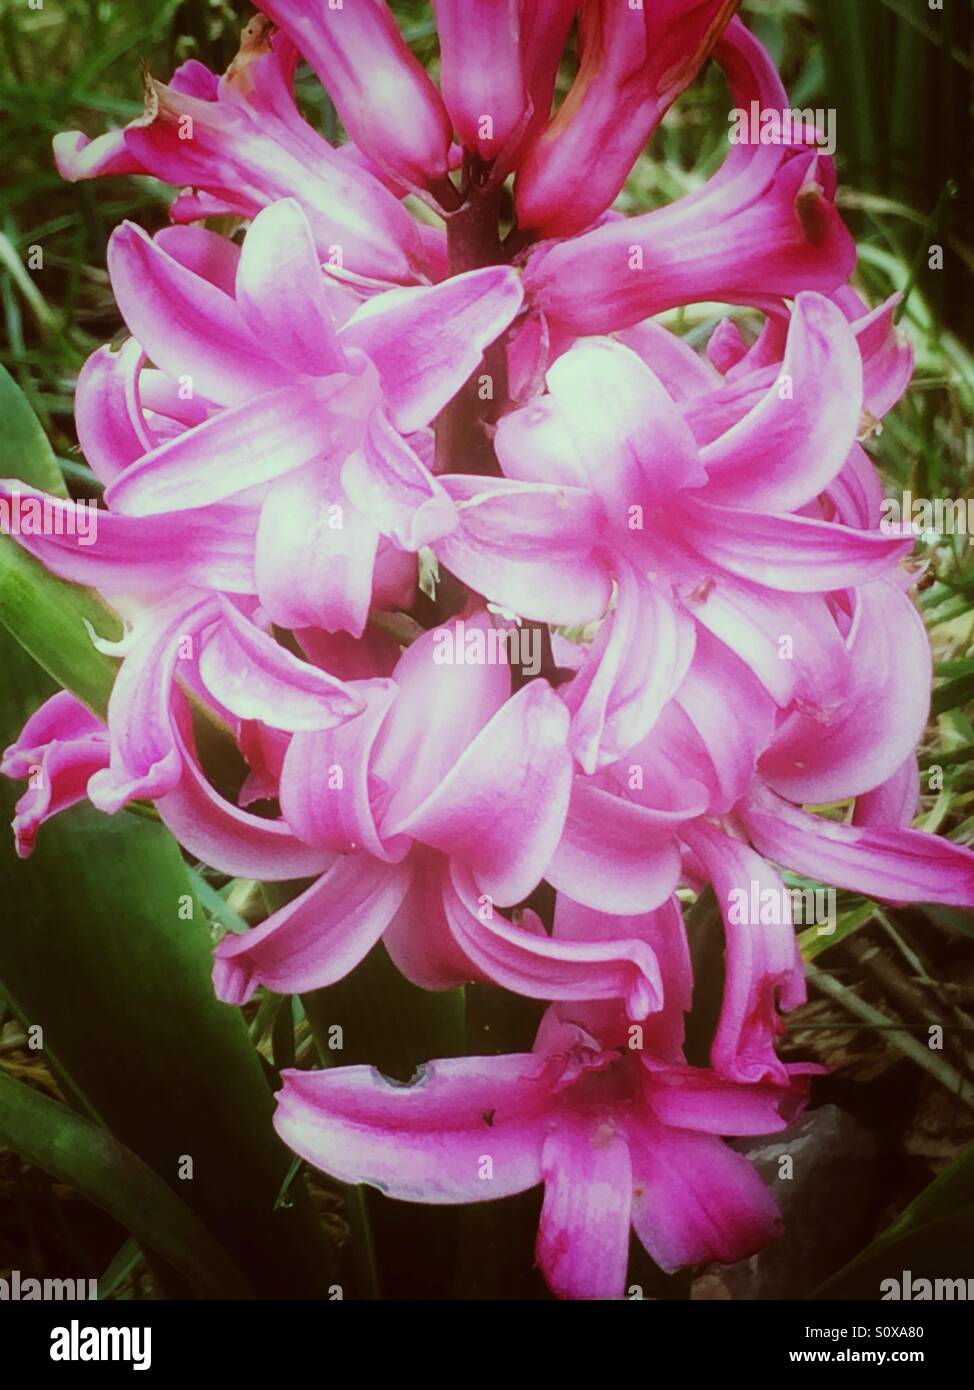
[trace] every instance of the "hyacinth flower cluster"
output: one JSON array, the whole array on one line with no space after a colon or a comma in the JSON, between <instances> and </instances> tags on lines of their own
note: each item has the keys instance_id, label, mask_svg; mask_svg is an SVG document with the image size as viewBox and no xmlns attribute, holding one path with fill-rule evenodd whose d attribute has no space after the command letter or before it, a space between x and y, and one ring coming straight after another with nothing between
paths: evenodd
<instances>
[{"instance_id":1,"label":"hyacinth flower cluster","mask_svg":"<svg viewBox=\"0 0 974 1390\"><path fill-rule=\"evenodd\" d=\"M76 545L68 500L44 499L66 525L17 539L55 574L94 587L126 623L106 722L64 691L37 710L2 761L8 777L31 777L13 828L25 856L45 819L85 798L106 814L149 800L187 853L227 876L312 883L253 929L217 943L213 983L221 1000L244 1005L260 986L286 995L337 983L380 942L407 979L431 991L482 981L547 1004L532 1052L431 1060L411 1086L395 1085L367 1065L284 1073L275 1125L293 1151L331 1176L419 1203L483 1202L545 1185L536 1260L559 1297L621 1297L632 1230L662 1269L747 1257L779 1233L780 1216L760 1177L727 1139L782 1131L802 1112L814 1066L778 1056L786 1016L806 994L782 870L886 901L974 905L974 853L911 826L920 788L915 753L928 713L932 663L911 593L910 539L880 531L881 484L864 444L911 379L912 352L893 327L894 302L868 306L850 285L856 250L836 208L833 162L813 144L734 145L709 181L667 206L625 218L610 206L666 111L711 60L721 66L735 107L785 110L789 103L770 58L725 0L433 0L442 56L438 86L413 57L383 0L265 0L224 76L190 60L165 83L147 76L145 116L92 142L76 131L56 137L55 158L66 179L145 173L180 188L163 231L119 226L108 249L111 284L130 337L91 356L76 385L81 450L105 488L95 543ZM707 1068L686 1062L683 1027L694 989L682 903L710 884L724 917L725 986ZM248 773L234 801L211 781L196 746L201 711L232 735ZM349 138L334 147L302 117L292 91L299 57L321 77ZM729 311L699 351L659 321L665 311L706 301L746 309L753 337ZM552 115L557 75L574 25L578 74ZM785 909L741 916L740 895ZM232 237L203 224L232 216ZM0 495L31 493L11 478Z\"/></svg>"}]
</instances>

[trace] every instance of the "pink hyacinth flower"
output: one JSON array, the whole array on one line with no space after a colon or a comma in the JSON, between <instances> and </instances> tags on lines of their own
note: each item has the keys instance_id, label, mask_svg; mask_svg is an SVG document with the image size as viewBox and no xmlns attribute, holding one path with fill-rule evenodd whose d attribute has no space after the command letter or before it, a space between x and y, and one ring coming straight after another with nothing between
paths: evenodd
<instances>
[{"instance_id":1,"label":"pink hyacinth flower","mask_svg":"<svg viewBox=\"0 0 974 1390\"><path fill-rule=\"evenodd\" d=\"M436 663L440 640L487 634L489 623L481 616L426 633L401 657L390 678L349 684L368 703L367 713L331 734L295 735L284 757L278 790L285 824L307 845L339 857L319 882L248 934L224 938L217 950L215 981L220 997L241 1003L261 983L283 992L319 987L343 977L382 936L393 959L411 980L426 987L444 988L471 980L492 980L520 993L547 998L624 998L632 1016L642 1018L662 1005L661 982L653 948L621 924L613 939L598 941L549 940L530 911L509 919L496 909L523 901L541 878L562 831L570 779L566 710L548 684L537 680L510 697L510 674L505 665ZM245 871L247 847L236 860L238 813L227 808L207 815L212 839L205 856L211 864ZM200 841L185 840L187 815L177 808L183 842L202 850ZM174 797L159 807L170 824Z\"/></svg>"},{"instance_id":2,"label":"pink hyacinth flower","mask_svg":"<svg viewBox=\"0 0 974 1390\"><path fill-rule=\"evenodd\" d=\"M28 720L15 743L7 748L0 759L0 774L13 779L27 779L28 787L17 802L13 827L17 854L24 859L33 852L37 831L46 820L85 799L88 779L109 763L109 740L104 725L70 692L60 691L45 702Z\"/></svg>"},{"instance_id":3,"label":"pink hyacinth flower","mask_svg":"<svg viewBox=\"0 0 974 1390\"><path fill-rule=\"evenodd\" d=\"M558 242L543 242L529 255L524 284L530 300L561 330L576 335L617 331L670 308L700 300L761 304L770 296L792 296L801 290L835 291L847 280L855 265L855 246L834 205L836 180L832 160L812 148L784 145L734 145L718 170L701 188L663 208L630 218L613 218L582 235ZM787 107L787 98L764 48L734 19L714 51L727 72L736 106L746 108L753 99L769 109Z\"/></svg>"},{"instance_id":4,"label":"pink hyacinth flower","mask_svg":"<svg viewBox=\"0 0 974 1390\"><path fill-rule=\"evenodd\" d=\"M383 534L400 547L418 547L454 525L454 505L404 437L424 429L475 368L484 348L509 324L522 302L518 276L506 266L475 271L439 285L375 296L337 327L305 217L296 203L286 199L258 215L249 231L231 282L214 283L193 258L194 246L153 241L129 224L114 234L109 257L115 291L127 322L143 349L173 381L186 380L212 407L198 423L165 438L115 476L105 494L108 505L132 518L208 507L232 497L259 516L255 543L256 589L273 620L288 627L318 626L361 633L368 613Z\"/></svg>"},{"instance_id":5,"label":"pink hyacinth flower","mask_svg":"<svg viewBox=\"0 0 974 1390\"><path fill-rule=\"evenodd\" d=\"M735 1085L708 1072L625 1047L625 1031L600 1039L574 1020L574 1011L563 1005L546 1013L532 1053L432 1061L410 1086L394 1085L366 1065L285 1074L274 1125L285 1142L304 1159L345 1182L368 1182L394 1198L435 1203L477 1202L502 1198L544 1183L545 1193L536 1248L536 1260L555 1295L572 1298L621 1298L624 1294L630 1226L656 1263L667 1271L713 1259L731 1263L757 1251L781 1230L776 1205L750 1164L719 1137L780 1131L795 1119L804 1105L805 1084L797 1077L785 1088Z\"/></svg>"},{"instance_id":6,"label":"pink hyacinth flower","mask_svg":"<svg viewBox=\"0 0 974 1390\"><path fill-rule=\"evenodd\" d=\"M145 116L91 142L77 131L55 136L54 155L61 175L73 181L122 172L147 172L176 185L189 185L170 210L174 221L193 221L208 215L255 216L264 206L291 195L305 210L321 260L339 258L346 271L392 283L414 283L427 277L427 257L417 223L365 165L337 151L300 115L291 92L297 52L283 34L271 37L267 23L256 19L244 33L240 54L224 76L219 78L194 59L182 66L167 85L147 77Z\"/></svg>"}]
</instances>

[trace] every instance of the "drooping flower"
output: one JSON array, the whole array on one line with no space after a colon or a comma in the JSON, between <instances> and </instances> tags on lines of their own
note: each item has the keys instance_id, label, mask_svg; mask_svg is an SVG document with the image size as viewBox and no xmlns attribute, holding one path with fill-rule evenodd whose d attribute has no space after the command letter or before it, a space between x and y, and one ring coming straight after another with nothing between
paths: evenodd
<instances>
[{"instance_id":1,"label":"drooping flower","mask_svg":"<svg viewBox=\"0 0 974 1390\"><path fill-rule=\"evenodd\" d=\"M28 720L15 743L7 748L0 759L0 774L15 780L27 779L28 786L16 804L13 826L16 850L20 857L28 857L33 850L38 829L47 819L85 799L89 778L108 764L109 748L107 732L101 722L70 692L60 691L45 702Z\"/></svg>"},{"instance_id":2,"label":"drooping flower","mask_svg":"<svg viewBox=\"0 0 974 1390\"><path fill-rule=\"evenodd\" d=\"M860 427L864 370L856 337L843 312L826 297L806 292L795 299L780 364L738 378L731 390L715 381L680 382L682 401L670 395L653 365L674 377L657 338L633 338L634 347L609 339L582 339L556 359L547 374L548 393L502 419L495 438L504 479L442 475L439 481L457 505L458 525L434 544L448 568L494 602L532 619L572 626L605 620L565 697L573 711L572 746L587 773L616 760L649 731L686 673L697 631L703 626L745 659L783 707L800 697L808 710L834 703L841 694L843 660L826 594L882 576L910 549L899 539L804 511L832 486L846 467ZM778 656L779 637L800 634L788 664ZM653 643L633 640L648 624Z\"/></svg>"},{"instance_id":3,"label":"drooping flower","mask_svg":"<svg viewBox=\"0 0 974 1390\"><path fill-rule=\"evenodd\" d=\"M298 52L282 33L272 36L265 21L255 20L245 31L240 54L222 78L194 59L182 65L167 85L146 77L146 113L124 128L90 141L79 132L64 132L54 139L54 153L61 176L75 181L116 173L146 172L176 186L187 185L170 210L174 222L188 222L215 215L255 216L261 209L283 198L295 197L306 213L320 259L335 268L388 283L414 283L428 278L427 237L397 199L362 161L334 148L299 114L291 89Z\"/></svg>"},{"instance_id":4,"label":"drooping flower","mask_svg":"<svg viewBox=\"0 0 974 1390\"><path fill-rule=\"evenodd\" d=\"M206 512L230 498L254 527L252 588L273 620L287 627L319 626L361 633L389 547L418 548L455 523L454 507L407 439L428 424L476 366L484 346L509 324L522 301L518 277L506 267L486 268L435 286L377 295L337 325L303 213L295 202L285 199L255 217L240 255L230 242L219 264L207 233L159 242L127 224L114 235L109 258L117 297L140 348L168 378L167 400L175 412L150 439L145 421L130 414L131 388L140 386L139 360L130 353L113 365L101 357L83 383L85 431L125 455L114 463L104 499L113 510L130 518ZM187 420L178 402L187 393L193 402ZM165 386L156 375L152 382L157 404ZM104 439L109 419L118 422L111 438Z\"/></svg>"},{"instance_id":5,"label":"drooping flower","mask_svg":"<svg viewBox=\"0 0 974 1390\"><path fill-rule=\"evenodd\" d=\"M446 184L450 143L450 123L438 92L404 41L385 0L348 0L336 9L306 0L260 0L260 9L297 44L326 87L352 140L383 168L400 177L410 186L436 190Z\"/></svg>"},{"instance_id":6,"label":"drooping flower","mask_svg":"<svg viewBox=\"0 0 974 1390\"><path fill-rule=\"evenodd\" d=\"M667 206L630 218L612 218L581 235L542 243L530 251L525 273L525 293L553 326L572 335L607 333L623 329L664 310L700 300L762 305L770 298L795 295L799 290L835 291L846 282L856 263L855 245L834 204L836 178L831 158L806 145L734 145L720 169L702 187ZM766 52L736 19L716 49L717 59L725 66L736 105L746 110L754 99L763 109L785 109L788 101Z\"/></svg>"},{"instance_id":7,"label":"drooping flower","mask_svg":"<svg viewBox=\"0 0 974 1390\"><path fill-rule=\"evenodd\" d=\"M349 684L367 703L367 714L330 733L293 736L281 766L279 793L284 822L306 844L336 856L332 869L296 899L246 935L224 937L217 950L216 983L220 997L242 1003L260 982L284 993L332 984L360 961L381 936L400 969L416 983L436 989L484 978L525 994L546 998L625 998L634 1018L661 1006L660 974L652 951L622 930L606 944L551 941L531 911L512 922L497 911L526 899L544 874L563 827L572 765L565 743L568 712L545 681L533 681L512 696L507 665L436 664L437 634L453 635L444 627L420 637L400 659L390 678ZM470 631L487 630L486 614L468 620Z\"/></svg>"},{"instance_id":8,"label":"drooping flower","mask_svg":"<svg viewBox=\"0 0 974 1390\"><path fill-rule=\"evenodd\" d=\"M286 1071L274 1122L279 1134L298 1155L343 1181L368 1182L394 1198L435 1203L477 1202L502 1198L544 1183L545 1191L535 1257L552 1291L564 1298L620 1298L624 1294L630 1227L659 1266L668 1271L709 1260L737 1261L760 1249L781 1230L776 1205L749 1162L725 1144L721 1136L777 1132L796 1119L804 1104L806 1083L797 1076L785 1087L735 1084L676 1060L627 1047L625 1028L588 1029L585 1011L565 1005L547 1011L532 1053L434 1061L408 1086L394 1085L366 1065L312 1072Z\"/></svg>"}]
</instances>

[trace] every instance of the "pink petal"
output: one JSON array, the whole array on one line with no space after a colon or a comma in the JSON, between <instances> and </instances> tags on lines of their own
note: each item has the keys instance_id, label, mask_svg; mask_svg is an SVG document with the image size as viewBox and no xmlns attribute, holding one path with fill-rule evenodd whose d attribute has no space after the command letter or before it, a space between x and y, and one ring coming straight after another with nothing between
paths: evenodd
<instances>
[{"instance_id":1,"label":"pink petal","mask_svg":"<svg viewBox=\"0 0 974 1390\"><path fill-rule=\"evenodd\" d=\"M770 296L793 296L802 290L832 291L847 279L855 264L855 247L836 210L827 185L833 182L826 159L812 152L787 159L773 174L769 185L745 175L755 186L736 195L730 179L658 210L608 223L571 240L543 244L527 262L524 287L531 301L561 329L578 336L616 331L680 304L706 300L747 303ZM642 268L634 268L634 247L642 252ZM767 147L780 162L782 149Z\"/></svg>"},{"instance_id":2,"label":"pink petal","mask_svg":"<svg viewBox=\"0 0 974 1390\"><path fill-rule=\"evenodd\" d=\"M826 592L865 583L890 572L898 560L908 556L914 541L846 527L805 517L712 506L693 496L682 503L688 525L682 536L704 561L758 584L789 592Z\"/></svg>"},{"instance_id":3,"label":"pink petal","mask_svg":"<svg viewBox=\"0 0 974 1390\"><path fill-rule=\"evenodd\" d=\"M429 1063L409 1087L390 1082L372 1067L353 1066L313 1072L285 1071L274 1124L284 1143L309 1162L342 1181L374 1185L390 1197L436 1204L491 1200L527 1190L542 1180L541 1156L548 1089L543 1077L544 1061L529 1053L505 1056L444 1059Z\"/></svg>"},{"instance_id":4,"label":"pink petal","mask_svg":"<svg viewBox=\"0 0 974 1390\"><path fill-rule=\"evenodd\" d=\"M882 505L884 494L883 484L872 461L860 445L856 444L851 451L843 467L829 485L826 495L835 506L838 520L846 525L862 529L878 529L882 513Z\"/></svg>"},{"instance_id":5,"label":"pink petal","mask_svg":"<svg viewBox=\"0 0 974 1390\"><path fill-rule=\"evenodd\" d=\"M636 353L659 380L672 400L679 402L691 400L702 393L713 391L721 386L720 378L703 358L699 356L687 342L656 321L650 319L619 332L616 336L619 341Z\"/></svg>"},{"instance_id":6,"label":"pink petal","mask_svg":"<svg viewBox=\"0 0 974 1390\"><path fill-rule=\"evenodd\" d=\"M833 708L846 697L849 683L848 654L824 595L782 594L728 577L701 585L683 596L690 614L751 668L763 686L779 705L785 706L800 698L809 710Z\"/></svg>"},{"instance_id":7,"label":"pink petal","mask_svg":"<svg viewBox=\"0 0 974 1390\"><path fill-rule=\"evenodd\" d=\"M155 246L160 248L195 275L203 278L230 297L234 297L241 252L239 245L226 237L199 226L169 226L161 229L153 239Z\"/></svg>"},{"instance_id":8,"label":"pink petal","mask_svg":"<svg viewBox=\"0 0 974 1390\"><path fill-rule=\"evenodd\" d=\"M106 492L106 500L113 509L135 515L179 511L216 502L300 469L348 435L350 424L349 412L360 399L364 407L370 388L364 379L337 375L326 379L307 380L257 395L154 449L125 471Z\"/></svg>"},{"instance_id":9,"label":"pink petal","mask_svg":"<svg viewBox=\"0 0 974 1390\"><path fill-rule=\"evenodd\" d=\"M598 513L594 498L586 489L444 474L440 481L458 506L459 527L436 543L437 557L463 582L495 603L527 618L563 624L586 623L604 614L612 592L608 567L598 550Z\"/></svg>"},{"instance_id":10,"label":"pink petal","mask_svg":"<svg viewBox=\"0 0 974 1390\"><path fill-rule=\"evenodd\" d=\"M742 818L752 840L762 853L803 875L887 902L939 902L961 907L974 906L974 851L924 831L885 826L850 826L811 815L766 792L756 794L742 808Z\"/></svg>"},{"instance_id":11,"label":"pink petal","mask_svg":"<svg viewBox=\"0 0 974 1390\"><path fill-rule=\"evenodd\" d=\"M365 703L355 692L320 669L302 661L249 621L224 598L221 602L223 621L207 639L200 654L200 674L204 683L220 704L242 719L258 720L275 728L290 730L327 728L342 723L365 710Z\"/></svg>"},{"instance_id":12,"label":"pink petal","mask_svg":"<svg viewBox=\"0 0 974 1390\"><path fill-rule=\"evenodd\" d=\"M892 584L879 582L857 588L855 618L847 641L852 684L846 700L834 710L806 713L798 709L787 716L761 761L761 773L773 789L793 801L823 804L866 792L886 782L909 757L923 734L929 710L933 662L924 624L911 599Z\"/></svg>"},{"instance_id":13,"label":"pink petal","mask_svg":"<svg viewBox=\"0 0 974 1390\"><path fill-rule=\"evenodd\" d=\"M418 637L400 656L392 676L399 690L377 742L370 772L389 788L382 815L389 820L408 816L439 787L459 759L511 696L511 677L508 663L477 660L476 638L485 639L491 628L489 615L483 611L468 618L443 624ZM471 643L471 659L466 656Z\"/></svg>"},{"instance_id":14,"label":"pink petal","mask_svg":"<svg viewBox=\"0 0 974 1390\"><path fill-rule=\"evenodd\" d=\"M913 372L915 356L912 344L906 334L896 328L894 316L901 297L898 293L872 311L856 317L853 325L863 359L865 404L875 418L880 419L897 403L909 385Z\"/></svg>"},{"instance_id":15,"label":"pink petal","mask_svg":"<svg viewBox=\"0 0 974 1390\"><path fill-rule=\"evenodd\" d=\"M255 522L254 513L228 505L183 512L177 528L169 516L131 517L102 510L92 511L85 505L45 495L13 479L0 479L0 500L35 498L51 521L40 534L16 534L16 540L60 577L113 592L145 593L153 598L188 584L239 593L254 592L253 557Z\"/></svg>"},{"instance_id":16,"label":"pink petal","mask_svg":"<svg viewBox=\"0 0 974 1390\"><path fill-rule=\"evenodd\" d=\"M174 709L175 685L179 661L187 659L186 647L194 652L199 633L219 614L213 599L200 600L199 595L187 595L177 611L151 619L124 659L115 680L109 700L107 718L111 739L110 767L95 773L89 785L89 796L95 807L112 815L128 801L137 798L157 799L173 789L180 780L183 761L176 733Z\"/></svg>"},{"instance_id":17,"label":"pink petal","mask_svg":"<svg viewBox=\"0 0 974 1390\"><path fill-rule=\"evenodd\" d=\"M795 1075L787 1087L763 1083L741 1084L727 1079L709 1070L687 1066L669 1066L657 1069L649 1065L646 1100L656 1118L665 1126L723 1136L748 1136L775 1133L788 1127L798 1119L807 1099L808 1079Z\"/></svg>"},{"instance_id":18,"label":"pink petal","mask_svg":"<svg viewBox=\"0 0 974 1390\"><path fill-rule=\"evenodd\" d=\"M277 363L248 326L235 301L205 278L190 271L133 223L125 222L113 233L108 250L108 264L114 294L128 327L155 365L175 378L189 377L195 391L223 405L245 403L256 394L289 384L292 371Z\"/></svg>"},{"instance_id":19,"label":"pink petal","mask_svg":"<svg viewBox=\"0 0 974 1390\"><path fill-rule=\"evenodd\" d=\"M96 716L72 692L61 690L47 699L27 720L15 742L5 749L0 760L0 774L12 778L28 777L31 765L39 760L46 746L53 741L68 743L84 740L93 736L107 734L104 722Z\"/></svg>"},{"instance_id":20,"label":"pink petal","mask_svg":"<svg viewBox=\"0 0 974 1390\"><path fill-rule=\"evenodd\" d=\"M138 381L144 358L141 346L131 338L116 353L107 345L100 347L87 359L78 376L75 398L75 420L81 449L89 465L103 483L108 484L124 469L152 447L139 407Z\"/></svg>"},{"instance_id":21,"label":"pink petal","mask_svg":"<svg viewBox=\"0 0 974 1390\"><path fill-rule=\"evenodd\" d=\"M752 780L755 762L770 742L774 729L775 709L771 699L748 667L704 630L699 633L691 668L675 696L675 703L688 718L704 747L712 769L710 811L730 809L744 793Z\"/></svg>"},{"instance_id":22,"label":"pink petal","mask_svg":"<svg viewBox=\"0 0 974 1390\"><path fill-rule=\"evenodd\" d=\"M527 97L522 69L518 0L490 0L472 7L463 0L434 0L434 11L441 52L441 89L453 126L466 149L476 151L485 164L493 161L519 126L526 109ZM489 134L485 134L485 116L490 119ZM483 61L489 52L490 62Z\"/></svg>"},{"instance_id":23,"label":"pink petal","mask_svg":"<svg viewBox=\"0 0 974 1390\"><path fill-rule=\"evenodd\" d=\"M123 130L113 130L92 140L80 131L64 131L54 136L52 144L55 163L61 177L71 183L105 175L143 173L143 165L128 151Z\"/></svg>"},{"instance_id":24,"label":"pink petal","mask_svg":"<svg viewBox=\"0 0 974 1390\"><path fill-rule=\"evenodd\" d=\"M369 418L362 447L346 459L341 475L344 488L353 503L385 535L406 551L418 551L453 530L457 523L456 507L440 482L430 472L407 442L391 425L383 411L376 409Z\"/></svg>"},{"instance_id":25,"label":"pink petal","mask_svg":"<svg viewBox=\"0 0 974 1390\"><path fill-rule=\"evenodd\" d=\"M642 5L607 4L582 6L579 24L580 69L567 99L524 158L516 186L518 221L522 225L540 229L548 236L565 237L584 229L615 200L633 164L671 103L694 79L735 8L733 0L707 0L689 5L686 0L656 0L644 10Z\"/></svg>"},{"instance_id":26,"label":"pink petal","mask_svg":"<svg viewBox=\"0 0 974 1390\"><path fill-rule=\"evenodd\" d=\"M477 368L485 348L509 326L524 299L519 275L510 267L494 266L454 276L439 286L396 290L370 299L354 314L341 331L342 346L361 349L378 368L390 420L404 434L428 425Z\"/></svg>"},{"instance_id":27,"label":"pink petal","mask_svg":"<svg viewBox=\"0 0 974 1390\"><path fill-rule=\"evenodd\" d=\"M777 1007L790 1010L805 1000L804 972L792 922L791 902L778 875L750 847L701 822L684 832L687 841L710 873L725 925L725 980L723 1001L711 1051L713 1065L722 1076L745 1083L770 1082L787 1086L789 1076L773 1050L779 1028Z\"/></svg>"},{"instance_id":28,"label":"pink petal","mask_svg":"<svg viewBox=\"0 0 974 1390\"><path fill-rule=\"evenodd\" d=\"M377 678L351 688L367 702L365 712L337 728L297 735L292 739L282 767L280 794L282 811L291 829L309 844L344 853L363 850L379 859L401 859L408 848L408 843L384 842L376 829L372 801L376 786L369 769L373 746L397 692L394 682Z\"/></svg>"},{"instance_id":29,"label":"pink petal","mask_svg":"<svg viewBox=\"0 0 974 1390\"><path fill-rule=\"evenodd\" d=\"M536 1247L536 1259L551 1290L560 1298L619 1299L624 1295L629 1249L629 1235L633 1189L629 1148L625 1139L608 1125L600 1127L593 1116L562 1115L545 1140L542 1161L545 1192Z\"/></svg>"},{"instance_id":30,"label":"pink petal","mask_svg":"<svg viewBox=\"0 0 974 1390\"><path fill-rule=\"evenodd\" d=\"M238 809L223 799L209 783L191 752L186 748L177 731L177 741L182 757L182 770L179 784L155 804L160 817L183 847L207 864L231 876L280 881L305 877L324 872L335 860L329 852L305 844L294 836L284 821L258 817Z\"/></svg>"},{"instance_id":31,"label":"pink petal","mask_svg":"<svg viewBox=\"0 0 974 1390\"><path fill-rule=\"evenodd\" d=\"M345 629L358 638L363 633L373 595L373 579L380 532L350 503L337 481L336 470L329 465L315 463L291 472L277 480L262 507L255 558L257 586L262 605L275 623L287 628L320 627L330 631Z\"/></svg>"},{"instance_id":32,"label":"pink petal","mask_svg":"<svg viewBox=\"0 0 974 1390\"><path fill-rule=\"evenodd\" d=\"M248 326L261 345L278 363L297 365L302 373L322 376L350 370L336 330L325 291L319 258L307 218L296 199L284 199L261 211L248 228L236 278L236 302Z\"/></svg>"},{"instance_id":33,"label":"pink petal","mask_svg":"<svg viewBox=\"0 0 974 1390\"><path fill-rule=\"evenodd\" d=\"M917 809L920 793L920 776L916 754L912 753L901 766L897 769L880 785L856 798L852 823L859 826L878 825L894 825L910 829Z\"/></svg>"},{"instance_id":34,"label":"pink petal","mask_svg":"<svg viewBox=\"0 0 974 1390\"><path fill-rule=\"evenodd\" d=\"M706 500L717 505L751 507L769 511L787 511L810 500L838 474L856 441L862 406L862 366L856 341L841 311L821 294L803 293L796 297L780 374L763 399L739 422L702 450L701 460L709 475Z\"/></svg>"},{"instance_id":35,"label":"pink petal","mask_svg":"<svg viewBox=\"0 0 974 1390\"><path fill-rule=\"evenodd\" d=\"M450 989L472 981L488 983L490 979L465 952L450 927L443 898L449 884L449 860L440 853L415 844L410 852L411 882L406 897L383 937L383 945L394 964L406 978L423 989L434 990Z\"/></svg>"},{"instance_id":36,"label":"pink petal","mask_svg":"<svg viewBox=\"0 0 974 1390\"><path fill-rule=\"evenodd\" d=\"M755 1253L781 1233L782 1225L777 1205L751 1164L716 1137L667 1128L655 1123L645 1123L638 1136L630 1131L633 1178L632 1224L643 1246L663 1270L672 1273L686 1266L714 1260L732 1264Z\"/></svg>"},{"instance_id":37,"label":"pink petal","mask_svg":"<svg viewBox=\"0 0 974 1390\"><path fill-rule=\"evenodd\" d=\"M13 826L16 852L21 859L30 856L40 826L53 816L85 799L88 780L97 771L107 766L109 759L109 742L106 727L70 692L61 691L47 700L28 720L15 743L6 749L0 762L0 772L9 778L28 778L28 785L16 804Z\"/></svg>"},{"instance_id":38,"label":"pink petal","mask_svg":"<svg viewBox=\"0 0 974 1390\"><path fill-rule=\"evenodd\" d=\"M570 745L584 772L590 774L623 756L646 736L685 675L692 658L695 638L694 627L681 609L675 608L655 586L640 582L633 568L624 562L619 569L616 607L605 619L574 680L565 689L564 700L572 715Z\"/></svg>"},{"instance_id":39,"label":"pink petal","mask_svg":"<svg viewBox=\"0 0 974 1390\"><path fill-rule=\"evenodd\" d=\"M214 951L214 989L219 999L238 1006L249 1001L260 984L280 994L300 993L332 985L351 971L374 946L401 904L409 883L409 872L404 866L383 864L366 855L342 857L311 887L249 932L224 936Z\"/></svg>"},{"instance_id":40,"label":"pink petal","mask_svg":"<svg viewBox=\"0 0 974 1390\"><path fill-rule=\"evenodd\" d=\"M684 818L684 814L653 813L587 783L583 778L575 777L564 832L545 874L550 883L581 904L611 913L630 914L646 912L660 906L673 892L680 877L681 859L674 833ZM690 812L697 815L702 807Z\"/></svg>"},{"instance_id":41,"label":"pink petal","mask_svg":"<svg viewBox=\"0 0 974 1390\"><path fill-rule=\"evenodd\" d=\"M647 943L657 961L663 985L662 1008L647 1016L643 1024L643 1047L655 1056L681 1061L684 1036L684 1015L692 1005L693 981L689 948L679 899L674 895L655 911L633 915L618 915L583 906L559 891L556 902L553 931L554 939L584 943L608 943L631 938ZM604 1029L597 1025L591 1030L602 1037Z\"/></svg>"},{"instance_id":42,"label":"pink petal","mask_svg":"<svg viewBox=\"0 0 974 1390\"><path fill-rule=\"evenodd\" d=\"M540 880L562 831L571 785L571 762L566 743L568 712L553 690L544 681L532 681L510 698L468 747L437 788L416 808L382 818L382 836L404 834L440 849L469 868L481 889L501 905L512 905L528 895Z\"/></svg>"},{"instance_id":43,"label":"pink petal","mask_svg":"<svg viewBox=\"0 0 974 1390\"><path fill-rule=\"evenodd\" d=\"M350 138L380 164L405 178L409 184L422 187L446 178L450 142L450 123L437 90L405 42L384 0L353 0L337 10L299 0L260 0L260 8L295 42L323 82L337 108Z\"/></svg>"},{"instance_id":44,"label":"pink petal","mask_svg":"<svg viewBox=\"0 0 974 1390\"><path fill-rule=\"evenodd\" d=\"M634 505L650 506L679 489L698 487L707 481L692 434L662 384L636 354L619 343L606 339L591 339L580 342L556 360L547 375L548 384L588 474L589 486L597 493L612 525L625 530Z\"/></svg>"},{"instance_id":45,"label":"pink petal","mask_svg":"<svg viewBox=\"0 0 974 1390\"><path fill-rule=\"evenodd\" d=\"M190 185L196 192L180 195L170 212L173 217L185 221L216 215L253 216L266 206L284 197L296 197L307 214L321 258L356 274L394 282L414 282L423 269L423 251L415 222L408 210L363 168L353 169L298 113L279 73L275 98L262 91L278 58L276 44L270 52L254 55L234 73L236 63L220 82L216 98L205 99L149 79L148 116L126 127L125 144L144 169L174 185ZM191 129L192 139L182 138Z\"/></svg>"},{"instance_id":46,"label":"pink petal","mask_svg":"<svg viewBox=\"0 0 974 1390\"><path fill-rule=\"evenodd\" d=\"M519 481L546 484L564 484L578 488L590 488L589 476L564 415L552 395L545 395L532 400L530 404L503 416L498 423L494 441L496 455L505 476Z\"/></svg>"},{"instance_id":47,"label":"pink petal","mask_svg":"<svg viewBox=\"0 0 974 1390\"><path fill-rule=\"evenodd\" d=\"M655 954L645 941L623 934L626 926L619 918L616 936L595 940L577 940L548 937L535 913L526 913L521 923L512 923L484 903L472 875L454 867L444 893L444 906L449 927L460 949L487 979L516 993L543 999L624 1000L629 1018L642 1019L663 1007L663 983ZM463 983L468 976L462 976L455 983Z\"/></svg>"}]
</instances>

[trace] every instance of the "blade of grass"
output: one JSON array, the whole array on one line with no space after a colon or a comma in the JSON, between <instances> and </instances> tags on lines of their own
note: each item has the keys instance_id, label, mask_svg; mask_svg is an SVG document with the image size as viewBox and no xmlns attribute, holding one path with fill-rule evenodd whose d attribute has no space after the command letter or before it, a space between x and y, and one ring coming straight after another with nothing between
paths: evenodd
<instances>
[{"instance_id":1,"label":"blade of grass","mask_svg":"<svg viewBox=\"0 0 974 1390\"><path fill-rule=\"evenodd\" d=\"M65 1183L114 1217L141 1245L157 1253L203 1297L240 1299L252 1297L254 1293L237 1267L196 1216L144 1161L105 1131L67 1107L0 1072L0 1139L31 1163Z\"/></svg>"}]
</instances>

